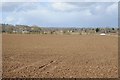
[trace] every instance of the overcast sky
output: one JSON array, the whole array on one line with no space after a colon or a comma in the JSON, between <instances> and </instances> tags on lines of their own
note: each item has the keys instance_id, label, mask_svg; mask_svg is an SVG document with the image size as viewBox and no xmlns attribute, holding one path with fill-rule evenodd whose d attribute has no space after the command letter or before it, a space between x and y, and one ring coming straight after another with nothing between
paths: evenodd
<instances>
[{"instance_id":1,"label":"overcast sky","mask_svg":"<svg viewBox=\"0 0 120 80\"><path fill-rule=\"evenodd\" d=\"M33 2L4 2L4 3L0 3L1 4L2 4L2 21L0 21L0 22L4 23L15 24L21 24L32 25L36 25L44 27L106 27L106 26L110 27L114 27L118 25L118 3L116 2ZM0 17L1 19L1 15Z\"/></svg>"}]
</instances>

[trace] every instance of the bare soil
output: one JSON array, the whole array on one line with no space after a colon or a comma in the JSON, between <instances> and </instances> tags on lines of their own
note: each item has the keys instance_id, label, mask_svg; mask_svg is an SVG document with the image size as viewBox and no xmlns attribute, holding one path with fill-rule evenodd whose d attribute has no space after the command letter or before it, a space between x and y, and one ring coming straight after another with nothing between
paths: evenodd
<instances>
[{"instance_id":1,"label":"bare soil","mask_svg":"<svg viewBox=\"0 0 120 80\"><path fill-rule=\"evenodd\" d=\"M118 37L114 36L110 36L90 35L47 35L27 34L3 34L2 40L3 40L2 50L3 68L3 77L6 78L24 78L22 77L29 78L64 78L62 77L69 78L117 78L118 76Z\"/></svg>"}]
</instances>

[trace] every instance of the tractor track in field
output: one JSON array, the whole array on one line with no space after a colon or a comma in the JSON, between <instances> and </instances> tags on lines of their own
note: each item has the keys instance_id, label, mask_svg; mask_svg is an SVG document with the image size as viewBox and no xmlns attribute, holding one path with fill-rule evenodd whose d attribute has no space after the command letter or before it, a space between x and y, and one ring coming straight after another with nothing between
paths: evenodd
<instances>
[{"instance_id":1,"label":"tractor track in field","mask_svg":"<svg viewBox=\"0 0 120 80\"><path fill-rule=\"evenodd\" d=\"M38 65L39 67L39 70L43 71L44 70L53 64L55 63L59 64L58 63L56 60L52 60L47 63L40 66L39 65L39 63L42 61L38 61L29 65L18 68L11 71L9 72L17 72L22 70L23 69L29 68L30 66L34 66ZM56 67L55 65L54 69ZM53 68L52 69L53 71Z\"/></svg>"}]
</instances>

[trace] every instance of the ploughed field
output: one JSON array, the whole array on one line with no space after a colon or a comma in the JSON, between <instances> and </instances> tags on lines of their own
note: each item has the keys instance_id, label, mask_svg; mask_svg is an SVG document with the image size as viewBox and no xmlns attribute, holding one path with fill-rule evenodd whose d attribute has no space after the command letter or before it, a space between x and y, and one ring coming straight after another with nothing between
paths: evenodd
<instances>
[{"instance_id":1,"label":"ploughed field","mask_svg":"<svg viewBox=\"0 0 120 80\"><path fill-rule=\"evenodd\" d=\"M115 36L110 36L90 35L49 35L29 34L3 34L2 50L3 66L3 77L6 78L19 78L23 77L32 78L71 78L112 78L118 77L118 38Z\"/></svg>"}]
</instances>

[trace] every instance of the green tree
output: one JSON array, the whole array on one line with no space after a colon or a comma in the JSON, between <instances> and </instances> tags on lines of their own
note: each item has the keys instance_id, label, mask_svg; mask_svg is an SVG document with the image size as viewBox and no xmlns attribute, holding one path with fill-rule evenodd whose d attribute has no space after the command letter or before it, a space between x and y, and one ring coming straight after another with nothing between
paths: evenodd
<instances>
[{"instance_id":1,"label":"green tree","mask_svg":"<svg viewBox=\"0 0 120 80\"><path fill-rule=\"evenodd\" d=\"M115 30L113 27L112 30Z\"/></svg>"},{"instance_id":2,"label":"green tree","mask_svg":"<svg viewBox=\"0 0 120 80\"><path fill-rule=\"evenodd\" d=\"M99 32L101 30L98 28L96 28L96 32Z\"/></svg>"}]
</instances>

